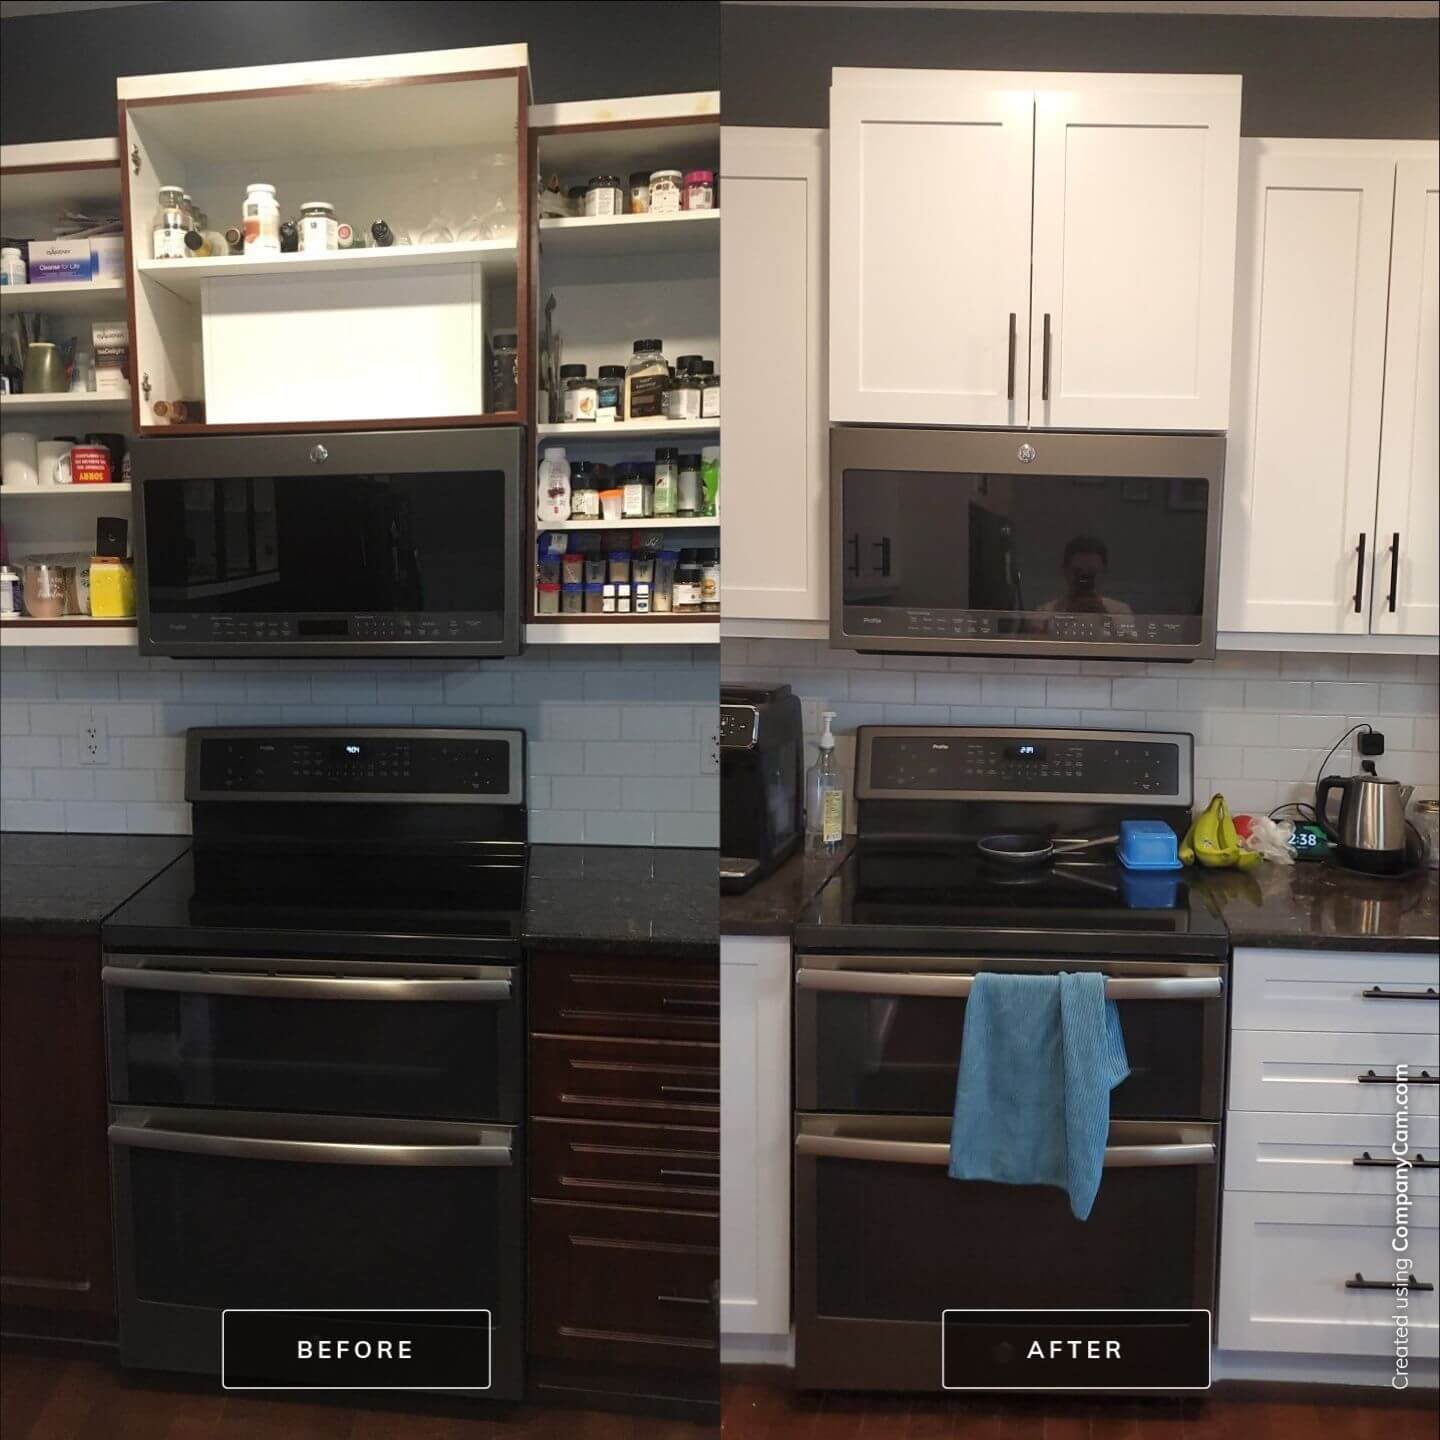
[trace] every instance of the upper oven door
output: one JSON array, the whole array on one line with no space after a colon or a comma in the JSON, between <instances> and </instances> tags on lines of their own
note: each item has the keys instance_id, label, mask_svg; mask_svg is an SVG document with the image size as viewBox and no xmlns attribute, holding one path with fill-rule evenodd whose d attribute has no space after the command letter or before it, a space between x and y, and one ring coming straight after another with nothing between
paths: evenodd
<instances>
[{"instance_id":1,"label":"upper oven door","mask_svg":"<svg viewBox=\"0 0 1440 1440\"><path fill-rule=\"evenodd\" d=\"M1116 1000L1131 1074L1113 1092L1109 1108L1114 1119L1218 1120L1221 1114L1225 1025L1224 973L1219 965L1160 961L1039 960L1025 957L799 955L795 977L795 1103L797 1110L947 1116L953 1113L968 994L980 969L1039 974L1097 969L1106 973L1107 996Z\"/></svg>"},{"instance_id":2,"label":"upper oven door","mask_svg":"<svg viewBox=\"0 0 1440 1440\"><path fill-rule=\"evenodd\" d=\"M1223 437L836 428L831 435L831 636L836 648L883 651L1053 655L1186 660L1213 657L1225 443Z\"/></svg>"},{"instance_id":3,"label":"upper oven door","mask_svg":"<svg viewBox=\"0 0 1440 1440\"><path fill-rule=\"evenodd\" d=\"M513 966L390 961L334 961L305 958L110 954L103 965L111 1101L116 1104L200 1106L255 1111L516 1122L521 1118L525 1031L521 971Z\"/></svg>"},{"instance_id":4,"label":"upper oven door","mask_svg":"<svg viewBox=\"0 0 1440 1440\"><path fill-rule=\"evenodd\" d=\"M517 428L255 436L141 438L135 445L139 634L142 653L173 655L344 655L365 653L490 656L519 653L522 609L520 484L525 433Z\"/></svg>"}]
</instances>

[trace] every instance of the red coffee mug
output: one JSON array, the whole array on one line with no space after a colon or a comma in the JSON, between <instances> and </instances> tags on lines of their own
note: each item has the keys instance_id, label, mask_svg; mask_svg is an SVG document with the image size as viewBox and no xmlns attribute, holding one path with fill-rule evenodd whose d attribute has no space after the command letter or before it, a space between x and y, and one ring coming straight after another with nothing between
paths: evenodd
<instances>
[{"instance_id":1,"label":"red coffee mug","mask_svg":"<svg viewBox=\"0 0 1440 1440\"><path fill-rule=\"evenodd\" d=\"M110 452L106 446L85 444L73 446L70 452L72 484L101 484L110 483L112 479L112 460Z\"/></svg>"}]
</instances>

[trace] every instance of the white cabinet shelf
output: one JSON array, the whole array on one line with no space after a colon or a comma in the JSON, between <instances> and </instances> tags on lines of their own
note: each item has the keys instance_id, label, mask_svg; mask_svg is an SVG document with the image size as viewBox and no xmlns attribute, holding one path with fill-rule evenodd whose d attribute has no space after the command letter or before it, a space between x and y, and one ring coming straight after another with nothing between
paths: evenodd
<instances>
[{"instance_id":1,"label":"white cabinet shelf","mask_svg":"<svg viewBox=\"0 0 1440 1440\"><path fill-rule=\"evenodd\" d=\"M719 642L718 616L696 617L692 620L621 618L597 615L589 617L570 617L558 622L531 622L526 627L527 645L580 644L617 645L653 644L657 645L714 644Z\"/></svg>"},{"instance_id":2,"label":"white cabinet shelf","mask_svg":"<svg viewBox=\"0 0 1440 1440\"><path fill-rule=\"evenodd\" d=\"M628 518L616 520L599 520L537 521L537 531L544 532L596 531L638 529L714 529L720 526L721 520L718 515L707 516L661 517Z\"/></svg>"},{"instance_id":3,"label":"white cabinet shelf","mask_svg":"<svg viewBox=\"0 0 1440 1440\"><path fill-rule=\"evenodd\" d=\"M126 286L123 280L111 279L72 283L39 283L13 287L0 287L0 313L33 312L54 315L124 315L126 307Z\"/></svg>"},{"instance_id":4,"label":"white cabinet shelf","mask_svg":"<svg viewBox=\"0 0 1440 1440\"><path fill-rule=\"evenodd\" d=\"M497 273L513 274L516 266L516 245L512 242L491 241L425 245L405 245L313 253L283 254L263 259L240 256L209 257L190 260L143 260L136 262L137 273L183 299L191 301L199 300L203 281L215 279L379 271L478 263L493 267Z\"/></svg>"},{"instance_id":5,"label":"white cabinet shelf","mask_svg":"<svg viewBox=\"0 0 1440 1440\"><path fill-rule=\"evenodd\" d=\"M22 618L0 622L0 647L92 647L96 646L138 648L138 632L135 620L98 621L88 616L75 616L53 621L38 621Z\"/></svg>"},{"instance_id":6,"label":"white cabinet shelf","mask_svg":"<svg viewBox=\"0 0 1440 1440\"><path fill-rule=\"evenodd\" d=\"M12 485L0 486L0 499L42 498L69 499L81 498L102 499L107 496L117 494L130 494L132 487L128 482L112 483L20 486Z\"/></svg>"},{"instance_id":7,"label":"white cabinet shelf","mask_svg":"<svg viewBox=\"0 0 1440 1440\"><path fill-rule=\"evenodd\" d=\"M611 423L595 422L563 423L543 423L536 426L540 439L584 439L599 442L622 442L633 439L709 435L720 436L720 424L718 420L643 420Z\"/></svg>"},{"instance_id":8,"label":"white cabinet shelf","mask_svg":"<svg viewBox=\"0 0 1440 1440\"><path fill-rule=\"evenodd\" d=\"M716 210L671 213L593 217L565 217L540 220L541 247L546 259L572 255L597 256L686 253L717 248L720 235L720 211Z\"/></svg>"},{"instance_id":9,"label":"white cabinet shelf","mask_svg":"<svg viewBox=\"0 0 1440 1440\"><path fill-rule=\"evenodd\" d=\"M131 402L129 395L102 395L95 392L65 392L52 394L41 393L0 396L0 414L9 415L14 414L64 412L96 412L129 411Z\"/></svg>"}]
</instances>

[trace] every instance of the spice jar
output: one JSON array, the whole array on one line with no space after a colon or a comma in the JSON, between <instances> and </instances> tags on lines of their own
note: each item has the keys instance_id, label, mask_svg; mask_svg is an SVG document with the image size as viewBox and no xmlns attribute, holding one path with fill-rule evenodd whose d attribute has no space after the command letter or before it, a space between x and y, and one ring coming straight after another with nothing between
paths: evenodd
<instances>
[{"instance_id":1,"label":"spice jar","mask_svg":"<svg viewBox=\"0 0 1440 1440\"><path fill-rule=\"evenodd\" d=\"M651 173L649 181L649 205L651 213L677 213L682 209L683 183L682 171L676 170L658 170Z\"/></svg>"},{"instance_id":2,"label":"spice jar","mask_svg":"<svg viewBox=\"0 0 1440 1440\"><path fill-rule=\"evenodd\" d=\"M600 492L596 482L594 465L587 461L576 461L571 466L571 517L578 520L595 520L600 518L601 512Z\"/></svg>"},{"instance_id":3,"label":"spice jar","mask_svg":"<svg viewBox=\"0 0 1440 1440\"><path fill-rule=\"evenodd\" d=\"M604 586L603 582L587 581L584 585L583 603L584 613L591 614L603 613L603 594Z\"/></svg>"},{"instance_id":4,"label":"spice jar","mask_svg":"<svg viewBox=\"0 0 1440 1440\"><path fill-rule=\"evenodd\" d=\"M701 513L706 516L716 516L718 512L718 494L720 482L720 446L707 446L702 449L701 458Z\"/></svg>"},{"instance_id":5,"label":"spice jar","mask_svg":"<svg viewBox=\"0 0 1440 1440\"><path fill-rule=\"evenodd\" d=\"M245 256L269 256L281 253L280 219L275 186L258 182L249 184L242 208L242 225Z\"/></svg>"},{"instance_id":6,"label":"spice jar","mask_svg":"<svg viewBox=\"0 0 1440 1440\"><path fill-rule=\"evenodd\" d=\"M720 419L720 376L716 371L713 361L703 361L701 367L701 419Z\"/></svg>"},{"instance_id":7,"label":"spice jar","mask_svg":"<svg viewBox=\"0 0 1440 1440\"><path fill-rule=\"evenodd\" d=\"M608 573L608 581L612 582L629 581L631 576L631 556L628 550L617 550L611 552L609 556Z\"/></svg>"},{"instance_id":8,"label":"spice jar","mask_svg":"<svg viewBox=\"0 0 1440 1440\"><path fill-rule=\"evenodd\" d=\"M677 512L678 478L678 451L673 447L663 447L656 450L654 473L653 516L674 516Z\"/></svg>"},{"instance_id":9,"label":"spice jar","mask_svg":"<svg viewBox=\"0 0 1440 1440\"><path fill-rule=\"evenodd\" d=\"M623 484L622 519L650 518L653 514L653 479L647 476L636 466L631 466Z\"/></svg>"},{"instance_id":10,"label":"spice jar","mask_svg":"<svg viewBox=\"0 0 1440 1440\"><path fill-rule=\"evenodd\" d=\"M621 365L603 365L598 367L596 419L601 422L616 422L624 419L624 399L626 368Z\"/></svg>"},{"instance_id":11,"label":"spice jar","mask_svg":"<svg viewBox=\"0 0 1440 1440\"><path fill-rule=\"evenodd\" d=\"M624 213L625 205L624 195L619 178L612 175L599 175L591 178L585 191L584 214L590 217L617 216Z\"/></svg>"},{"instance_id":12,"label":"spice jar","mask_svg":"<svg viewBox=\"0 0 1440 1440\"><path fill-rule=\"evenodd\" d=\"M629 214L647 214L650 208L649 191L649 173L644 171L631 172L629 179Z\"/></svg>"},{"instance_id":13,"label":"spice jar","mask_svg":"<svg viewBox=\"0 0 1440 1440\"><path fill-rule=\"evenodd\" d=\"M657 554L655 564L655 578L652 591L652 603L654 611L658 613L669 613L673 607L673 587L678 557L677 551L663 550Z\"/></svg>"},{"instance_id":14,"label":"spice jar","mask_svg":"<svg viewBox=\"0 0 1440 1440\"><path fill-rule=\"evenodd\" d=\"M676 568L672 590L672 609L677 613L695 613L700 610L703 575L696 550L688 549L682 551Z\"/></svg>"},{"instance_id":15,"label":"spice jar","mask_svg":"<svg viewBox=\"0 0 1440 1440\"><path fill-rule=\"evenodd\" d=\"M302 203L299 230L299 248L303 252L316 254L339 249L338 228L334 213L334 206L328 202L308 201Z\"/></svg>"},{"instance_id":16,"label":"spice jar","mask_svg":"<svg viewBox=\"0 0 1440 1440\"><path fill-rule=\"evenodd\" d=\"M701 513L701 457L697 454L682 454L679 458L679 470L677 484L677 511L682 516L693 516Z\"/></svg>"},{"instance_id":17,"label":"spice jar","mask_svg":"<svg viewBox=\"0 0 1440 1440\"><path fill-rule=\"evenodd\" d=\"M583 558L579 553L570 552L563 556L561 566L562 584L578 584L583 582L584 563Z\"/></svg>"},{"instance_id":18,"label":"spice jar","mask_svg":"<svg viewBox=\"0 0 1440 1440\"><path fill-rule=\"evenodd\" d=\"M701 552L699 557L701 568L701 610L708 613L720 611L720 558L718 549L712 548Z\"/></svg>"},{"instance_id":19,"label":"spice jar","mask_svg":"<svg viewBox=\"0 0 1440 1440\"><path fill-rule=\"evenodd\" d=\"M516 332L499 332L493 336L491 344L490 369L490 410L495 411L512 411L517 408L518 396L518 342Z\"/></svg>"},{"instance_id":20,"label":"spice jar","mask_svg":"<svg viewBox=\"0 0 1440 1440\"><path fill-rule=\"evenodd\" d=\"M596 419L597 397L596 381L587 377L585 364L569 364L560 366L560 374L564 387L564 418L567 423L592 422Z\"/></svg>"},{"instance_id":21,"label":"spice jar","mask_svg":"<svg viewBox=\"0 0 1440 1440\"><path fill-rule=\"evenodd\" d=\"M700 356L680 356L676 363L676 370L665 398L665 415L668 420L698 420L701 416L701 401L702 389L699 368L702 362Z\"/></svg>"},{"instance_id":22,"label":"spice jar","mask_svg":"<svg viewBox=\"0 0 1440 1440\"><path fill-rule=\"evenodd\" d=\"M568 214L579 218L585 214L586 197L587 191L586 186L572 186L567 189L566 194Z\"/></svg>"},{"instance_id":23,"label":"spice jar","mask_svg":"<svg viewBox=\"0 0 1440 1440\"><path fill-rule=\"evenodd\" d=\"M185 234L189 227L183 203L183 191L180 187L164 186L159 188L157 209L152 224L152 259L186 259Z\"/></svg>"},{"instance_id":24,"label":"spice jar","mask_svg":"<svg viewBox=\"0 0 1440 1440\"><path fill-rule=\"evenodd\" d=\"M655 555L641 553L634 556L631 567L633 580L637 583L653 584L655 576Z\"/></svg>"},{"instance_id":25,"label":"spice jar","mask_svg":"<svg viewBox=\"0 0 1440 1440\"><path fill-rule=\"evenodd\" d=\"M671 383L668 362L663 352L663 341L659 339L639 339L633 342L633 353L627 365L624 404L625 415L628 420L663 418L665 398Z\"/></svg>"},{"instance_id":26,"label":"spice jar","mask_svg":"<svg viewBox=\"0 0 1440 1440\"><path fill-rule=\"evenodd\" d=\"M683 180L683 208L689 211L713 210L714 206L715 189L713 172L706 169L698 169L685 173Z\"/></svg>"},{"instance_id":27,"label":"spice jar","mask_svg":"<svg viewBox=\"0 0 1440 1440\"><path fill-rule=\"evenodd\" d=\"M583 613L584 603L584 588L583 583L570 581L562 584L561 595L561 613L568 614L578 614Z\"/></svg>"},{"instance_id":28,"label":"spice jar","mask_svg":"<svg viewBox=\"0 0 1440 1440\"><path fill-rule=\"evenodd\" d=\"M537 613L543 615L559 613L560 587L559 583L542 581L537 586Z\"/></svg>"}]
</instances>

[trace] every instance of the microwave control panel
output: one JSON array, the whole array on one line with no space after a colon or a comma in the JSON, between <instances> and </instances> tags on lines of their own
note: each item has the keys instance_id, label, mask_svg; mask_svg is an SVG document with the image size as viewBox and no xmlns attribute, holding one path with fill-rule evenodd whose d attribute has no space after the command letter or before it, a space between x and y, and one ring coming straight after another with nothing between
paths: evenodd
<instances>
[{"instance_id":1,"label":"microwave control panel","mask_svg":"<svg viewBox=\"0 0 1440 1440\"><path fill-rule=\"evenodd\" d=\"M498 616L457 613L388 612L352 615L289 615L281 613L236 613L201 615L152 615L151 627L157 638L178 641L204 641L224 645L276 642L458 642L491 640L499 636Z\"/></svg>"}]
</instances>

